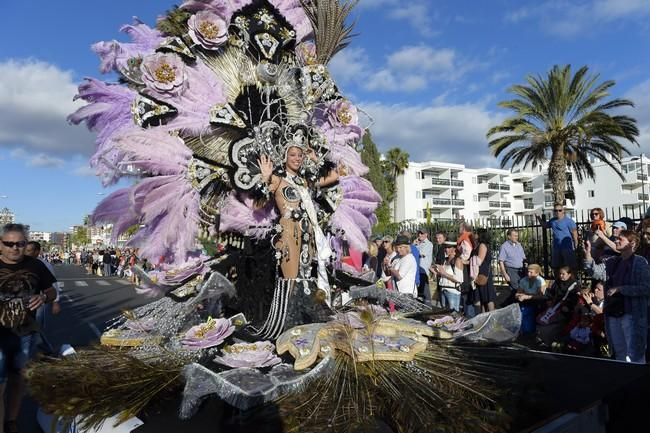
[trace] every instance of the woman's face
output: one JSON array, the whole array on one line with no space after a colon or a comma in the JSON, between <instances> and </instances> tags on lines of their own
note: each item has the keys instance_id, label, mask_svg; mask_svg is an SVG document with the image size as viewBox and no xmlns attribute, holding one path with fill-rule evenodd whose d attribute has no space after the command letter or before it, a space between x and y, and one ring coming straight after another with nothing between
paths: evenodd
<instances>
[{"instance_id":1,"label":"woman's face","mask_svg":"<svg viewBox=\"0 0 650 433\"><path fill-rule=\"evenodd\" d=\"M527 271L528 277L531 281L532 280L536 279L538 276L538 274L536 270L532 269L528 269L528 273Z\"/></svg>"},{"instance_id":2,"label":"woman's face","mask_svg":"<svg viewBox=\"0 0 650 433\"><path fill-rule=\"evenodd\" d=\"M571 274L565 270L561 270L559 273L559 279L562 281L566 281L570 279Z\"/></svg>"},{"instance_id":3,"label":"woman's face","mask_svg":"<svg viewBox=\"0 0 650 433\"><path fill-rule=\"evenodd\" d=\"M287 168L294 173L298 171L302 165L304 159L304 155L302 149L295 147L291 147L287 153Z\"/></svg>"},{"instance_id":4,"label":"woman's face","mask_svg":"<svg viewBox=\"0 0 650 433\"><path fill-rule=\"evenodd\" d=\"M625 236L617 236L616 239L615 243L618 251L622 252L626 250L633 250L634 246L634 244L629 241Z\"/></svg>"},{"instance_id":5,"label":"woman's face","mask_svg":"<svg viewBox=\"0 0 650 433\"><path fill-rule=\"evenodd\" d=\"M591 211L591 212L590 216L592 220L597 220L601 219L600 213L597 211Z\"/></svg>"}]
</instances>

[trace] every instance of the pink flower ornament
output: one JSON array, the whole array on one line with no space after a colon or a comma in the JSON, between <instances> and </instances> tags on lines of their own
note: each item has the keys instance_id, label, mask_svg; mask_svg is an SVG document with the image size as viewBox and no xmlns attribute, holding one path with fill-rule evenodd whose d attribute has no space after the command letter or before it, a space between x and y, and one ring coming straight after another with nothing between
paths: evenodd
<instances>
[{"instance_id":1,"label":"pink flower ornament","mask_svg":"<svg viewBox=\"0 0 650 433\"><path fill-rule=\"evenodd\" d=\"M229 22L223 17L211 11L203 10L190 17L188 21L188 33L193 42L205 49L210 50L216 50L225 44L228 38L228 32Z\"/></svg>"},{"instance_id":2,"label":"pink flower ornament","mask_svg":"<svg viewBox=\"0 0 650 433\"><path fill-rule=\"evenodd\" d=\"M155 53L144 57L141 65L142 79L148 88L160 94L168 96L175 96L181 94L184 90L187 76L186 67L183 61L178 55L171 53Z\"/></svg>"},{"instance_id":3,"label":"pink flower ornament","mask_svg":"<svg viewBox=\"0 0 650 433\"><path fill-rule=\"evenodd\" d=\"M231 335L235 331L235 327L227 318L215 319L209 318L207 322L191 327L185 334L181 342L184 347L191 350L197 350L217 346L223 343L225 339Z\"/></svg>"},{"instance_id":4,"label":"pink flower ornament","mask_svg":"<svg viewBox=\"0 0 650 433\"><path fill-rule=\"evenodd\" d=\"M248 343L239 343L227 346L223 350L223 355L215 358L214 361L221 364L234 368L242 367L257 368L270 367L280 363L281 359L274 353L275 345L268 341L262 341L250 344Z\"/></svg>"}]
</instances>

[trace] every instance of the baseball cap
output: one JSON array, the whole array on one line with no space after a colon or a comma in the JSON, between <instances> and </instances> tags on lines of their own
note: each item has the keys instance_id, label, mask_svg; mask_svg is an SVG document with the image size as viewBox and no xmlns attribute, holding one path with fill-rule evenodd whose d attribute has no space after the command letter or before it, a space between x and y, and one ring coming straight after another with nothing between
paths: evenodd
<instances>
[{"instance_id":1,"label":"baseball cap","mask_svg":"<svg viewBox=\"0 0 650 433\"><path fill-rule=\"evenodd\" d=\"M395 240L394 244L397 245L410 245L410 239L406 236L402 235L398 235Z\"/></svg>"},{"instance_id":2,"label":"baseball cap","mask_svg":"<svg viewBox=\"0 0 650 433\"><path fill-rule=\"evenodd\" d=\"M612 224L613 229L614 228L618 228L623 230L627 230L627 225L623 222L621 221L617 221Z\"/></svg>"}]
</instances>

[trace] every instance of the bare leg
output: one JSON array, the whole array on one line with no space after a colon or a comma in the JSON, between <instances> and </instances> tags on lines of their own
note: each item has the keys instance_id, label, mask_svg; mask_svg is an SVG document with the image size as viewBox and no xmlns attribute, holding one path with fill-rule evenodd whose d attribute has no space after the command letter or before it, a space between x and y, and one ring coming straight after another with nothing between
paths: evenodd
<instances>
[{"instance_id":1,"label":"bare leg","mask_svg":"<svg viewBox=\"0 0 650 433\"><path fill-rule=\"evenodd\" d=\"M487 310L489 311L493 311L495 310L495 306L494 302L488 302L487 306Z\"/></svg>"}]
</instances>

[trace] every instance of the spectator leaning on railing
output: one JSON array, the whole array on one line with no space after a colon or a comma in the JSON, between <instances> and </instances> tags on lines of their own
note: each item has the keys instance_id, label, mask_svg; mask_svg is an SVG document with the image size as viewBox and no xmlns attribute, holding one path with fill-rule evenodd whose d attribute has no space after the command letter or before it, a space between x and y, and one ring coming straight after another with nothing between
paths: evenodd
<instances>
[{"instance_id":1,"label":"spectator leaning on railing","mask_svg":"<svg viewBox=\"0 0 650 433\"><path fill-rule=\"evenodd\" d=\"M518 241L519 235L517 229L509 229L507 233L507 240L501 245L498 258L500 271L511 291L510 296L503 302L502 306L507 306L515 301L515 293L517 292L519 280L525 277L526 273L525 263L526 257L523 247Z\"/></svg>"},{"instance_id":2,"label":"spectator leaning on railing","mask_svg":"<svg viewBox=\"0 0 650 433\"><path fill-rule=\"evenodd\" d=\"M591 245L587 240L584 244L585 259L584 264L585 273L606 282L606 295L604 307L605 314L606 334L615 358L629 362L645 363L645 353L647 344L648 322L648 299L650 295L650 266L644 258L634 254L640 242L639 236L635 232L628 230L623 230L616 239L616 248L620 256L609 257L601 263L595 263L590 253Z\"/></svg>"}]
</instances>

